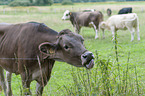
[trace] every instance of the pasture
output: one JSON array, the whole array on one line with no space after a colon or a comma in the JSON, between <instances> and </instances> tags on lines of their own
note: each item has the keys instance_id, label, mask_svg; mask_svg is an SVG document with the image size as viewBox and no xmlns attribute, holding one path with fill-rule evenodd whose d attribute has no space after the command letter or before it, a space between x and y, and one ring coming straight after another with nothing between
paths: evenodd
<instances>
[{"instance_id":1,"label":"pasture","mask_svg":"<svg viewBox=\"0 0 145 96\"><path fill-rule=\"evenodd\" d=\"M52 71L51 78L44 90L43 96L84 96L100 96L105 95L109 96L109 94L115 96L119 95L136 96L138 95L141 96L145 95L145 70L144 72L145 66L145 28L145 2L102 2L98 3L82 3L71 5L67 5L63 6L59 4L54 4L51 6L29 7L13 7L13 8L6 6L0 6L0 23L4 22L9 23L20 23L33 21L43 23L49 27L59 32L64 29L70 29L74 32L74 29L70 22L71 21L62 21L61 18L63 16L63 12L67 9L71 11L81 11L89 8L98 10L102 12L104 16L105 21L108 17L106 11L109 7L112 11L112 15L117 14L120 8L126 7L133 7L133 12L137 14L139 18L140 34L141 40L137 42L137 36L135 32L135 38L133 42L130 42L131 38L131 35L129 31L118 31L118 39L117 37L118 43L118 62L116 62L115 43L112 39L112 35L110 31L105 30L105 39L102 38L102 31L99 32L99 39L95 39L95 31L91 28L87 28L83 27L80 33L85 39L85 45L87 49L95 54L95 62L96 64L94 68L90 70L86 70L85 68L77 68L63 62L56 62ZM21 94L22 88L20 76L13 74L12 83L12 87L14 96L18 96ZM34 95L35 89L36 82L34 81L31 85L31 90ZM0 96L4 96L4 92L0 92ZM106 63L107 67L104 67L105 65ZM99 65L103 63L104 65Z\"/></svg>"}]
</instances>

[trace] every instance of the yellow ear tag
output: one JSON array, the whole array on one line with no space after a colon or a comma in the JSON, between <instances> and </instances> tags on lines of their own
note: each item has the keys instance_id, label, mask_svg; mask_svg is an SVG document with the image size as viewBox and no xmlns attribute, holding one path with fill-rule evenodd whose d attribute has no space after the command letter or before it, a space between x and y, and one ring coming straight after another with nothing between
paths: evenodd
<instances>
[{"instance_id":1,"label":"yellow ear tag","mask_svg":"<svg viewBox=\"0 0 145 96\"><path fill-rule=\"evenodd\" d=\"M73 13L70 12L69 14L71 15Z\"/></svg>"},{"instance_id":2,"label":"yellow ear tag","mask_svg":"<svg viewBox=\"0 0 145 96\"><path fill-rule=\"evenodd\" d=\"M56 52L52 49L50 49L49 52L50 54L54 54Z\"/></svg>"}]
</instances>

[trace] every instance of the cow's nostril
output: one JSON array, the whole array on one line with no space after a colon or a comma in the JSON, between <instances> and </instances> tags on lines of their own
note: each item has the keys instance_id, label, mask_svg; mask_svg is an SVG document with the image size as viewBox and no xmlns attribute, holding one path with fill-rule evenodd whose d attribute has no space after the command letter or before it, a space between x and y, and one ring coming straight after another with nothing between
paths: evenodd
<instances>
[{"instance_id":1,"label":"cow's nostril","mask_svg":"<svg viewBox=\"0 0 145 96\"><path fill-rule=\"evenodd\" d=\"M89 60L93 59L93 54L91 53L87 53L82 56L82 57L87 60Z\"/></svg>"},{"instance_id":2,"label":"cow's nostril","mask_svg":"<svg viewBox=\"0 0 145 96\"><path fill-rule=\"evenodd\" d=\"M94 65L94 56L92 52L86 51L85 53L81 55L82 65L86 67L88 69L92 68Z\"/></svg>"},{"instance_id":3,"label":"cow's nostril","mask_svg":"<svg viewBox=\"0 0 145 96\"><path fill-rule=\"evenodd\" d=\"M87 55L84 55L83 58L87 58Z\"/></svg>"}]
</instances>

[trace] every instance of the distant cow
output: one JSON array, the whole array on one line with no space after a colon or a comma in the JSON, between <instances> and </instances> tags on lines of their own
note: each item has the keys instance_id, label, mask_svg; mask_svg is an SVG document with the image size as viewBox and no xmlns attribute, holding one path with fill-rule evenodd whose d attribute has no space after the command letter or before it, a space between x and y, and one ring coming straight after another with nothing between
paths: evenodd
<instances>
[{"instance_id":1,"label":"distant cow","mask_svg":"<svg viewBox=\"0 0 145 96\"><path fill-rule=\"evenodd\" d=\"M120 14L125 14L132 13L132 7L127 7L129 8L123 8L117 13Z\"/></svg>"},{"instance_id":2,"label":"distant cow","mask_svg":"<svg viewBox=\"0 0 145 96\"><path fill-rule=\"evenodd\" d=\"M102 30L106 29L111 30L113 37L113 41L114 39L114 33L118 30L124 30L128 29L130 31L131 35L131 41L135 40L134 39L134 31L135 31L137 32L138 40L140 40L139 29L139 22L138 17L136 13L129 13L131 14L116 15L110 17L106 22L102 22L100 25L100 29L104 29Z\"/></svg>"},{"instance_id":3,"label":"distant cow","mask_svg":"<svg viewBox=\"0 0 145 96\"><path fill-rule=\"evenodd\" d=\"M52 69L54 64L56 60L66 62L72 65L79 67L85 67L88 69L92 68L94 66L93 53L88 51L84 46L83 44L84 38L78 34L76 34L72 32L68 29L63 30L59 33L46 26L46 25L42 23L30 22L32 23L12 24L0 24L0 84L4 90L5 96L12 96L11 85L11 74L14 73L17 75L20 74L21 76L24 93L25 96L31 95L30 88L30 84L33 80L37 80L36 93L37 96L41 96L43 92L44 86L46 85L50 78ZM7 89L6 87L3 69L7 70Z\"/></svg>"},{"instance_id":4,"label":"distant cow","mask_svg":"<svg viewBox=\"0 0 145 96\"><path fill-rule=\"evenodd\" d=\"M111 16L112 12L110 8L108 8L107 11L107 15L110 16Z\"/></svg>"},{"instance_id":5,"label":"distant cow","mask_svg":"<svg viewBox=\"0 0 145 96\"><path fill-rule=\"evenodd\" d=\"M63 17L61 18L64 20L65 20L69 19L74 27L75 28L75 32L79 33L82 26L89 27L93 27L95 30L96 34L95 39L98 38L98 32L97 34L100 22L104 21L103 20L103 15L100 11L90 12L71 12L68 10L67 9L64 13Z\"/></svg>"},{"instance_id":6,"label":"distant cow","mask_svg":"<svg viewBox=\"0 0 145 96\"><path fill-rule=\"evenodd\" d=\"M83 12L93 12L97 10L94 9L87 9L83 10Z\"/></svg>"}]
</instances>

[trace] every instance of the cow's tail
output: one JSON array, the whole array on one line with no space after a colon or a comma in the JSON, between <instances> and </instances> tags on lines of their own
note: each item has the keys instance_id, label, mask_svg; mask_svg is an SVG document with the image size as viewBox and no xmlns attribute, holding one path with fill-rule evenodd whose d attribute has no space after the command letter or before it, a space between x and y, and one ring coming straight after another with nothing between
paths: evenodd
<instances>
[{"instance_id":1,"label":"cow's tail","mask_svg":"<svg viewBox=\"0 0 145 96\"><path fill-rule=\"evenodd\" d=\"M100 25L104 20L104 16L101 11L99 11L100 15L99 20L98 30L100 30Z\"/></svg>"},{"instance_id":2,"label":"cow's tail","mask_svg":"<svg viewBox=\"0 0 145 96\"><path fill-rule=\"evenodd\" d=\"M100 22L104 21L104 16L101 11L99 11L100 15Z\"/></svg>"}]
</instances>

